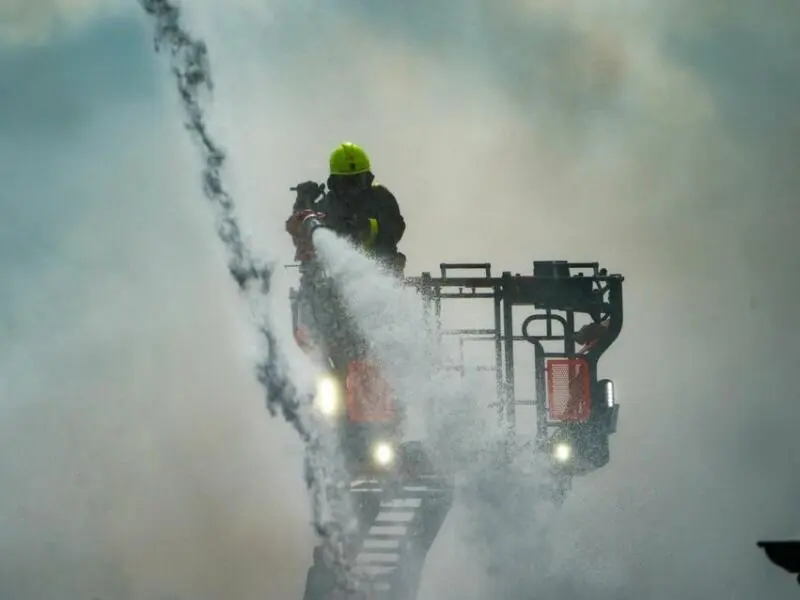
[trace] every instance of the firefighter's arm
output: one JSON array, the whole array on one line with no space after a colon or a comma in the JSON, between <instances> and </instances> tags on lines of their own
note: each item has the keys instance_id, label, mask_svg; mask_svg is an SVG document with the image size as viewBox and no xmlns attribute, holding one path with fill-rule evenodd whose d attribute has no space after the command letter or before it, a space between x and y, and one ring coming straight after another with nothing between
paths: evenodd
<instances>
[{"instance_id":1,"label":"firefighter's arm","mask_svg":"<svg viewBox=\"0 0 800 600\"><path fill-rule=\"evenodd\" d=\"M402 238L406 227L404 219L400 211L399 205L394 195L385 187L378 185L373 188L375 196L374 200L378 207L378 218L371 220L368 242L372 245L397 245Z\"/></svg>"}]
</instances>

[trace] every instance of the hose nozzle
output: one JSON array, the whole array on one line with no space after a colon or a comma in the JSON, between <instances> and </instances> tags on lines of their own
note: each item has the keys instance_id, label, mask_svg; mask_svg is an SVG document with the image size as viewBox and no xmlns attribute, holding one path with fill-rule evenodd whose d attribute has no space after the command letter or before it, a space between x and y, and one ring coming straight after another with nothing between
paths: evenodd
<instances>
[{"instance_id":1,"label":"hose nozzle","mask_svg":"<svg viewBox=\"0 0 800 600\"><path fill-rule=\"evenodd\" d=\"M303 220L301 224L301 229L305 237L310 240L313 234L316 230L325 226L322 220L318 216L311 215Z\"/></svg>"}]
</instances>

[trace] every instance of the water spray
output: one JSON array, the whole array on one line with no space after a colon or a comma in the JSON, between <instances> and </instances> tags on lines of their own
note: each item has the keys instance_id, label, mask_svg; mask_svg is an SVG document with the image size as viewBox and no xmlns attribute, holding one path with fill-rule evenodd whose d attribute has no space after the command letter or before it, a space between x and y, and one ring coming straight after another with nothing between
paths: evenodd
<instances>
[{"instance_id":1,"label":"water spray","mask_svg":"<svg viewBox=\"0 0 800 600\"><path fill-rule=\"evenodd\" d=\"M168 0L139 0L142 7L153 20L155 27L154 39L156 51L166 51L170 54L171 68L183 110L186 129L200 148L204 164L202 172L203 192L215 210L217 219L216 232L228 252L228 271L253 307L270 294L275 261L260 261L255 258L244 241L236 216L235 202L223 184L222 171L227 155L209 133L201 100L202 92L212 93L213 89L207 46L203 41L192 36L182 24L180 9ZM272 417L280 412L299 434L306 447L306 485L311 495L313 526L326 548L328 557L333 562L341 584L350 587L354 581L345 557L348 531L351 526L348 507L343 492L344 482L326 451L324 443L312 421L304 417L303 409L307 394L301 393L290 379L287 361L272 330L268 317L258 318L258 328L266 344L266 358L257 367L257 378L266 390L266 405Z\"/></svg>"},{"instance_id":2,"label":"water spray","mask_svg":"<svg viewBox=\"0 0 800 600\"><path fill-rule=\"evenodd\" d=\"M359 251L347 241L322 228L313 232L315 250L327 273L335 281L354 323L369 344L373 359L379 364L399 399L418 420L419 434L426 439L426 444L437 458L448 461L472 462L475 452L481 451L490 434L484 430L476 437L475 424L482 423L482 418L470 413L478 403L478 395L484 390L479 377L472 374L463 375L446 367L457 360L440 339L435 314L415 288L405 285L403 280L384 270L369 256Z\"/></svg>"}]
</instances>

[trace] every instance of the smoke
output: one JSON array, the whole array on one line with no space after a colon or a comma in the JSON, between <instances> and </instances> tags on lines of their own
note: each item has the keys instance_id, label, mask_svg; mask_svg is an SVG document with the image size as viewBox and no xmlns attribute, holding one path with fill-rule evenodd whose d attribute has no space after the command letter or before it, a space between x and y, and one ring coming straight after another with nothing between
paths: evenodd
<instances>
[{"instance_id":1,"label":"smoke","mask_svg":"<svg viewBox=\"0 0 800 600\"><path fill-rule=\"evenodd\" d=\"M275 265L256 261L245 244L236 218L234 202L224 187L220 173L226 156L208 133L200 100L201 91L211 92L212 86L206 45L192 37L183 26L179 9L166 0L141 0L142 7L156 22L156 50L166 45L172 56L172 70L185 114L187 128L200 146L204 160L203 179L203 193L218 211L217 235L229 252L228 270L240 289L257 301L258 296L268 297L272 290L272 277ZM274 417L278 409L297 432L306 446L306 483L312 495L313 523L329 558L335 566L340 586L356 585L346 557L348 538L356 524L348 502L347 480L341 469L331 468L338 463L331 455L330 445L325 443L311 420L301 414L301 397L289 377L290 373L286 359L275 333L273 319L267 318L258 328L266 343L266 359L258 366L258 380L265 387L269 412ZM314 390L305 393L307 407Z\"/></svg>"},{"instance_id":2,"label":"smoke","mask_svg":"<svg viewBox=\"0 0 800 600\"><path fill-rule=\"evenodd\" d=\"M32 502L39 481L15 486L22 501L17 515L11 505L8 516L8 544L19 558L20 567L33 557L50 576L38 577L39 569L16 569L16 561L4 565L3 589L12 597L57 597L62 594L111 594L117 597L144 597L156 594L202 597L235 592L237 596L260 595L271 586L261 574L243 578L228 561L240 562L246 570L254 567L237 555L246 541L246 521L227 520L219 509L228 502L235 512L250 504L236 494L243 489L238 473L224 473L234 465L224 465L223 439L237 436L236 428L244 426L238 411L231 423L202 424L201 429L192 431L193 419L182 402L152 407L138 401L131 413L107 406L102 381L61 386L57 407L46 417L36 420L29 439L8 438L29 468L41 464L43 481L64 489L64 512L55 511L49 502ZM166 2L142 4L157 21L157 41L168 46L187 128L203 151L203 192L217 212L217 233L228 252L228 270L243 292L249 294L255 312L264 312L263 297L269 295L273 266L258 264L249 253L236 220L233 201L222 183L221 172L225 157L206 129L200 93L211 89L205 46L185 34L176 9ZM330 546L336 560L341 560L346 515L338 479L308 416L303 416L298 392L288 378L289 366L279 352L278 339L267 324L260 324L267 358L258 368L258 380L265 386L270 414L280 410L306 444L306 483L312 493L313 526ZM64 330L58 343L25 348L30 355L12 356L4 366L15 386L9 388L9 398L37 398L46 392L28 379L24 388L15 378L22 373L30 377L30 359L48 362L61 357L57 373L85 372L93 362L99 363L101 373L108 375L107 360L91 344L118 336L128 341L121 349L122 359L148 353L144 335L155 333L142 326L127 328L128 321L151 324L156 321L140 314L115 315L98 311L83 323L85 330L71 334L83 346L81 355L72 362L61 355L72 341ZM26 422L44 407L35 404L10 415L8 433L26 429ZM208 550L169 559L188 533ZM171 378L159 394L174 394L180 400L189 400L195 392L189 382L175 386ZM98 413L102 432L83 431L88 426L69 411L70 404L81 412ZM171 477L177 471L177 481L169 481L152 497L140 489L151 477ZM46 466L46 459L56 447L66 452L62 462L77 465L78 472L59 472L60 460ZM167 368L176 361L162 351L152 354L144 367ZM48 515L41 523L45 536L26 534L32 515ZM2 475L8 485L25 476L10 462ZM214 420L222 406L213 403L196 407ZM243 478L259 479L259 472L250 465L241 465ZM242 437L234 449L254 452L252 441ZM102 463L96 459L106 446L113 446L113 456ZM166 416L165 422L148 428L150 415ZM200 575L204 562L222 570ZM224 394L223 387L201 390L211 396ZM174 351L186 353L185 341L179 340ZM228 530L216 541L213 534L220 528ZM104 254L107 249L100 244L89 247ZM263 552L258 539L249 549ZM180 234L166 226L161 235ZM270 538L261 525L259 534L264 541ZM130 389L133 399L145 389ZM94 297L102 282L92 285ZM128 468L127 461L137 461L137 467ZM211 458L199 449L207 445ZM71 235L86 233L82 227ZM88 572L79 565L92 565ZM148 225L153 236L158 230ZM62 529L61 518L69 521Z\"/></svg>"},{"instance_id":3,"label":"smoke","mask_svg":"<svg viewBox=\"0 0 800 600\"><path fill-rule=\"evenodd\" d=\"M49 41L64 31L73 31L97 19L124 14L129 8L119 0L4 0L0 5L0 46L40 45Z\"/></svg>"},{"instance_id":4,"label":"smoke","mask_svg":"<svg viewBox=\"0 0 800 600\"><path fill-rule=\"evenodd\" d=\"M134 111L115 111L76 137L56 141L54 155L30 143L15 147L37 168L54 175L40 184L23 169L14 172L7 190L25 202L9 206L14 217L14 235L2 235L4 279L8 286L2 302L2 326L9 343L2 349L2 399L0 480L5 493L0 513L0 596L19 599L285 597L301 586L313 543L307 497L302 480L302 443L288 427L271 425L252 366L260 355L260 345L224 273L225 259L207 239L212 226L189 182L196 167L177 139L183 133L167 119L137 135L126 124L141 119L155 107L152 103ZM167 165L151 159L163 151L172 158ZM52 204L66 203L63 214L53 215ZM96 151L106 156L100 171ZM115 143L125 138L124 151Z\"/></svg>"},{"instance_id":5,"label":"smoke","mask_svg":"<svg viewBox=\"0 0 800 600\"><path fill-rule=\"evenodd\" d=\"M533 258L595 259L625 275L625 328L600 366L617 381L623 407L609 467L578 485L562 510L531 525L526 489L494 492L514 503L496 537L508 550L490 558L460 532L480 514L457 506L428 559L421 597L454 590L475 598L498 581L483 568L489 559L528 561L528 573L513 568L509 588L574 598L783 597L795 588L753 545L760 538L797 533L796 385L791 375L799 357L795 345L797 181L797 6L791 2L706 4L547 2L378 4L351 1L326 4L275 3L266 17L238 2L192 4L192 17L215 52L217 129L237 155L228 165L229 182L254 246L275 244L274 255L290 257L274 216L288 210L287 185L324 173L326 152L344 138L368 147L379 179L398 196L410 227L401 247L409 257L408 273L435 269L439 261L488 260L498 270L527 271ZM210 226L194 208L193 172L162 105L152 103L151 48L131 34L114 38L124 49L129 100L103 95L80 131L58 128L76 88L65 74L86 71L87 97L122 85L96 70L97 60L123 51L106 39L75 62L38 62L2 87L20 127L39 133L0 145L10 176L4 197L9 206L3 232L7 345L3 353L4 490L3 555L19 557L0 578L8 587L24 579L21 564L36 565L34 598L89 596L103 577L142 588L235 596L286 597L299 591L311 549L300 473L302 450L283 423L268 421L248 366L257 355L240 357L241 347L259 346L237 320L237 301L221 291L230 283L215 275L226 262L202 241ZM85 507L96 497L118 508L122 498L136 498L136 508L92 520ZM80 468L103 482L93 487L67 475ZM169 569L149 538L152 532L178 568ZM42 77L36 90L22 84L33 73ZM55 46L50 55L69 57L72 47ZM236 492L217 492L230 475ZM59 425L72 413L70 436ZM210 445L196 429L223 441ZM214 500L201 505L196 488ZM6 595L25 599L20 587Z\"/></svg>"},{"instance_id":6,"label":"smoke","mask_svg":"<svg viewBox=\"0 0 800 600\"><path fill-rule=\"evenodd\" d=\"M305 165L307 140L316 139L321 154L340 137L359 141L371 150L379 179L396 193L411 225L402 245L412 274L444 260L492 260L496 269L527 270L533 258L590 258L626 275L626 323L620 340L602 361L603 373L616 378L624 405L610 467L579 484L564 510L550 524L554 564L551 574L531 573L523 583L547 593L562 586L576 596L655 597L680 590L687 596L755 592L774 584L752 541L776 528L796 528L792 450L784 418L796 418L789 373L797 353L787 341L796 329L793 320L777 320L795 294L797 255L788 223L796 221L796 179L785 166L794 146L778 123L793 131L794 116L784 103L796 95L797 71L789 64L793 26L781 24L791 13L777 11L749 21L746 12L696 16L688 6L637 12L621 5L600 15L575 2L568 11L555 7L540 13L484 8L469 28L461 26L469 10L374 9L361 5L344 16L325 13L286 30L270 29L285 49L265 78L279 83L270 101L251 92L253 106L306 116L281 151ZM515 515L519 536L509 535L509 554L540 558L539 536L525 531L526 514ZM431 579L439 558L454 550L452 545L431 557ZM609 85L601 97L592 81ZM765 516L760 506L782 507ZM247 61L235 72L251 74Z\"/></svg>"}]
</instances>

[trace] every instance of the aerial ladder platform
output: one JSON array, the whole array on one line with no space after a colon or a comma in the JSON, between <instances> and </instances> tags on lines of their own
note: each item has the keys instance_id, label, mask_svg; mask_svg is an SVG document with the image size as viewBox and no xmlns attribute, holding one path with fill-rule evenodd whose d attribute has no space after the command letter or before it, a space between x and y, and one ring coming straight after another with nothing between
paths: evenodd
<instances>
[{"instance_id":1,"label":"aerial ladder platform","mask_svg":"<svg viewBox=\"0 0 800 600\"><path fill-rule=\"evenodd\" d=\"M524 452L539 453L547 458L554 501L564 501L574 477L598 470L610 461L609 437L616 431L619 411L612 379L599 377L599 360L620 335L623 322L622 275L609 273L594 262L535 261L531 274L522 275L509 272L493 275L490 263L442 263L437 277L428 272L405 279L406 285L416 288L439 323L439 336L456 339L460 354L469 343L492 344L494 361L487 365L473 365L462 359L449 367L465 375L470 369L495 373L495 398L491 401L505 433L506 458L510 460ZM335 576L318 545L307 575L304 600L353 599L414 600L417 595L424 561L453 504L455 484L453 474L438 473L425 455L423 440L404 443L399 474L389 486L383 479L360 478L350 481L349 492L358 519L357 539L352 540L347 557L361 585L342 596L337 589ZM441 326L444 301L480 298L492 303L493 327L446 328ZM517 428L518 409L532 408L533 433L525 438ZM519 396L516 373L524 367L533 381L532 397ZM521 345L532 349L524 363ZM519 323L518 312L525 314Z\"/></svg>"}]
</instances>

